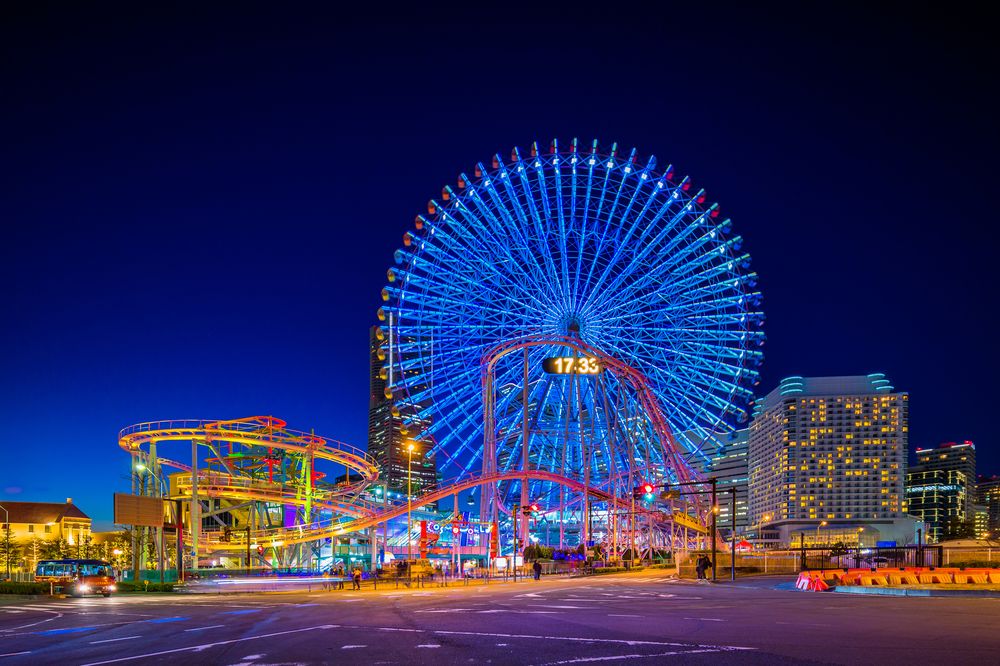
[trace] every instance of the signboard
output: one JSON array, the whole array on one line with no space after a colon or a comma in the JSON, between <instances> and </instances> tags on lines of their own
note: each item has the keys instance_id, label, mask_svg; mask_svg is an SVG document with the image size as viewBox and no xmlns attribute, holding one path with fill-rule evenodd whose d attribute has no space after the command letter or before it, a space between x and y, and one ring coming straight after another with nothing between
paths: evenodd
<instances>
[{"instance_id":1,"label":"signboard","mask_svg":"<svg viewBox=\"0 0 1000 666\"><path fill-rule=\"evenodd\" d=\"M149 497L118 493L114 493L114 523L137 526L162 527L164 523L164 502L162 498Z\"/></svg>"},{"instance_id":2,"label":"signboard","mask_svg":"<svg viewBox=\"0 0 1000 666\"><path fill-rule=\"evenodd\" d=\"M674 523L680 525L684 526L699 532L705 533L709 532L707 528L695 519L683 513L674 511L672 518Z\"/></svg>"}]
</instances>

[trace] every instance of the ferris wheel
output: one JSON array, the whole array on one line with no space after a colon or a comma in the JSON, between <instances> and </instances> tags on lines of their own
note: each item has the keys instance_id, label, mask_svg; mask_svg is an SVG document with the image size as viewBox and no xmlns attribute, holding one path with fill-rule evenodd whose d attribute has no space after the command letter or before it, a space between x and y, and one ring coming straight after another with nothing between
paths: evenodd
<instances>
[{"instance_id":1,"label":"ferris wheel","mask_svg":"<svg viewBox=\"0 0 1000 666\"><path fill-rule=\"evenodd\" d=\"M381 321L388 388L409 436L426 444L440 466L460 475L478 471L484 459L483 362L490 350L516 339L577 339L643 374L680 448L689 456L703 455L703 443L746 422L764 344L757 278L729 222L687 177L677 179L671 166L658 170L653 156L640 162L637 153L579 146L576 140L562 148L554 140L548 150L513 151L509 161L495 156L490 167L478 163L472 176L460 174L456 188L445 187L405 235L382 293ZM578 419L586 418L608 437L613 415L598 413L637 408L635 399L613 406L582 378L600 370L581 359L567 373L565 344L538 344L524 351L524 360L495 366L497 451L501 467L511 464L529 436L539 462L545 458L544 419L568 421L567 394ZM610 478L613 468L596 460L589 470L596 485ZM569 461L603 455L601 445L569 453ZM567 456L550 455L551 466L567 465ZM526 408L532 412L532 431L518 425L527 422ZM586 447L584 440L574 437L568 447ZM576 377L576 389L566 382L566 374Z\"/></svg>"}]
</instances>

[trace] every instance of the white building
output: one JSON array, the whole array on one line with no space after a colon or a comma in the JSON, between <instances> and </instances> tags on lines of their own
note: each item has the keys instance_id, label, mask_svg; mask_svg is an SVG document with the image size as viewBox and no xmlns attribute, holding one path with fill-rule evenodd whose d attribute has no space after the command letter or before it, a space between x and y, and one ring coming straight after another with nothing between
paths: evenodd
<instances>
[{"instance_id":1,"label":"white building","mask_svg":"<svg viewBox=\"0 0 1000 666\"><path fill-rule=\"evenodd\" d=\"M904 490L908 445L908 393L895 391L883 374L865 376L788 378L757 403L750 429L748 454L750 499L749 522L777 534L781 544L821 544L842 541L873 545L880 541L912 543L920 523L907 516Z\"/></svg>"}]
</instances>

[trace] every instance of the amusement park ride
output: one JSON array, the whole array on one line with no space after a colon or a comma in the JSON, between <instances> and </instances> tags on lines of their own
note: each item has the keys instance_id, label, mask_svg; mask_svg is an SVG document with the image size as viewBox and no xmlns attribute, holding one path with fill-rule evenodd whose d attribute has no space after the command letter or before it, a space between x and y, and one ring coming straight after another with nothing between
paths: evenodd
<instances>
[{"instance_id":1,"label":"amusement park ride","mask_svg":"<svg viewBox=\"0 0 1000 666\"><path fill-rule=\"evenodd\" d=\"M457 544L457 533L475 523L481 526L473 545L488 563L532 541L549 545L595 547L609 560L696 546L709 536L713 506L698 493L636 493L637 488L691 487L706 481L690 467L692 458L706 455L703 445L746 421L764 339L756 280L729 224L687 178L675 179L671 166L658 173L654 157L640 163L636 154L571 145L565 150L554 141L546 153L534 145L526 156L515 148L508 162L498 156L442 192L404 237L382 294L378 334L386 390L400 434L437 459L452 478L413 498L391 498L379 482L381 470L366 452L330 439L288 429L285 422L270 416L221 421L162 421L131 426L121 431L118 444L133 457L134 493L172 499L172 517L192 566L216 554L248 554L249 566L323 566L324 543L352 537L366 541L372 564L390 542L399 543L400 520L426 504L441 502L441 542ZM479 494L478 519L460 513L458 494L474 488ZM401 540L425 542L413 527L406 527Z\"/></svg>"}]
</instances>

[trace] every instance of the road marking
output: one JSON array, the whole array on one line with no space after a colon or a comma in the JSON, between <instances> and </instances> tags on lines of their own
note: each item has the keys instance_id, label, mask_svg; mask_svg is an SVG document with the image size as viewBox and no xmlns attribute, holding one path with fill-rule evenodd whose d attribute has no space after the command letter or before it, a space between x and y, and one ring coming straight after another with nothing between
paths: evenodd
<instances>
[{"instance_id":1,"label":"road marking","mask_svg":"<svg viewBox=\"0 0 1000 666\"><path fill-rule=\"evenodd\" d=\"M364 645L345 645L340 649L349 649L364 648L368 646Z\"/></svg>"},{"instance_id":2,"label":"road marking","mask_svg":"<svg viewBox=\"0 0 1000 666\"><path fill-rule=\"evenodd\" d=\"M468 612L473 611L473 609L463 608L448 608L446 609L422 610L417 610L413 612L418 613L445 613L464 612Z\"/></svg>"},{"instance_id":3,"label":"road marking","mask_svg":"<svg viewBox=\"0 0 1000 666\"><path fill-rule=\"evenodd\" d=\"M528 605L534 607L550 608L561 609L589 609L593 607L585 607L566 605L551 605L533 604Z\"/></svg>"},{"instance_id":4,"label":"road marking","mask_svg":"<svg viewBox=\"0 0 1000 666\"><path fill-rule=\"evenodd\" d=\"M489 610L474 611L479 614L511 613L518 614L559 614L558 611L526 611L511 609L493 609Z\"/></svg>"},{"instance_id":5,"label":"road marking","mask_svg":"<svg viewBox=\"0 0 1000 666\"><path fill-rule=\"evenodd\" d=\"M92 626L68 628L45 630L34 633L37 635L47 636L50 635L57 635L71 633L75 633L94 630L97 627Z\"/></svg>"},{"instance_id":6,"label":"road marking","mask_svg":"<svg viewBox=\"0 0 1000 666\"><path fill-rule=\"evenodd\" d=\"M198 627L184 630L186 632L190 632L199 631L216 628L222 627L226 626L223 624L219 624L215 625L211 625L202 627Z\"/></svg>"},{"instance_id":7,"label":"road marking","mask_svg":"<svg viewBox=\"0 0 1000 666\"><path fill-rule=\"evenodd\" d=\"M642 617L644 616L632 614L608 614L608 617L628 617L635 618Z\"/></svg>"},{"instance_id":8,"label":"road marking","mask_svg":"<svg viewBox=\"0 0 1000 666\"><path fill-rule=\"evenodd\" d=\"M261 609L244 609L246 610L227 611L220 614L225 614L240 615L247 614L256 613L261 611Z\"/></svg>"},{"instance_id":9,"label":"road marking","mask_svg":"<svg viewBox=\"0 0 1000 666\"><path fill-rule=\"evenodd\" d=\"M238 643L242 642L311 631L339 628L339 625L326 624L304 628L245 637L192 646L118 658L85 664L82 666L100 666L104 664L118 663L184 652L199 652L213 647Z\"/></svg>"},{"instance_id":10,"label":"road marking","mask_svg":"<svg viewBox=\"0 0 1000 666\"><path fill-rule=\"evenodd\" d=\"M181 621L189 619L190 618L178 616L174 616L172 617L167 617L149 620L146 620L146 622L153 623L167 623Z\"/></svg>"},{"instance_id":11,"label":"road marking","mask_svg":"<svg viewBox=\"0 0 1000 666\"><path fill-rule=\"evenodd\" d=\"M442 647L438 644L420 644L415 647L419 648L438 648Z\"/></svg>"},{"instance_id":12,"label":"road marking","mask_svg":"<svg viewBox=\"0 0 1000 666\"><path fill-rule=\"evenodd\" d=\"M726 621L724 619L712 618L703 618L685 617L684 620L708 621L722 622Z\"/></svg>"},{"instance_id":13,"label":"road marking","mask_svg":"<svg viewBox=\"0 0 1000 666\"><path fill-rule=\"evenodd\" d=\"M542 666L554 666L590 662L608 661L647 658L706 653L713 653L729 651L736 649L751 649L749 648L731 648L720 647L716 648L706 648L691 650L681 650L665 652L653 654L631 654L595 657L588 657L552 662L548 662Z\"/></svg>"},{"instance_id":14,"label":"road marking","mask_svg":"<svg viewBox=\"0 0 1000 666\"><path fill-rule=\"evenodd\" d=\"M623 644L631 646L652 646L675 647L704 648L717 651L757 650L753 647L712 645L702 644L639 640L576 637L488 632L402 628L396 627L376 627L357 625L328 625L329 628L375 630L448 635L460 635L499 638L513 638L567 641L571 642L594 643ZM96 666L95 663L83 666Z\"/></svg>"},{"instance_id":15,"label":"road marking","mask_svg":"<svg viewBox=\"0 0 1000 666\"><path fill-rule=\"evenodd\" d=\"M135 639L142 637L139 635L134 635L136 636L131 636L111 639L107 639L94 641L91 641L90 644L97 644L113 642Z\"/></svg>"},{"instance_id":16,"label":"road marking","mask_svg":"<svg viewBox=\"0 0 1000 666\"><path fill-rule=\"evenodd\" d=\"M23 652L19 652L0 654L0 658L5 657L17 656L21 655L30 654L30 651L21 651Z\"/></svg>"}]
</instances>

